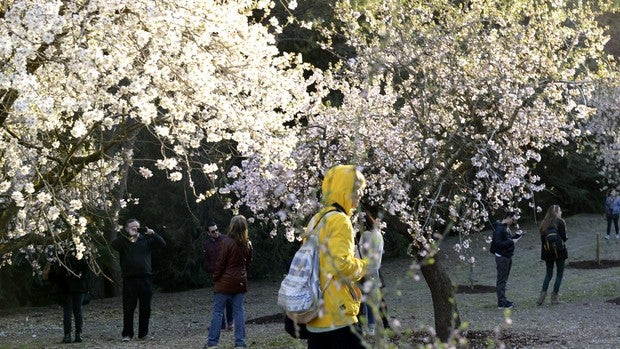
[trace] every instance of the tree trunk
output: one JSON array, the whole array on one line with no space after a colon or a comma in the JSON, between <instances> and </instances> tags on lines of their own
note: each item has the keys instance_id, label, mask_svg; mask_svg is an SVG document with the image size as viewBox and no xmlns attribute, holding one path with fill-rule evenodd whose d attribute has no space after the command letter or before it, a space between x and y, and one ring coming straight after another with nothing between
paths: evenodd
<instances>
[{"instance_id":1,"label":"tree trunk","mask_svg":"<svg viewBox=\"0 0 620 349\"><path fill-rule=\"evenodd\" d=\"M461 324L460 316L458 312L454 289L451 281L448 275L435 258L433 264L428 264L419 256L418 251L410 251L417 257L417 262L421 264L421 268L422 274L430 290L433 304L435 323L435 330L438 337L442 342L447 342L454 330L459 328ZM385 216L386 223L392 227L394 231L407 238L410 243L413 241L411 236L407 232L407 226L401 222L397 217L391 216Z\"/></svg>"},{"instance_id":2,"label":"tree trunk","mask_svg":"<svg viewBox=\"0 0 620 349\"><path fill-rule=\"evenodd\" d=\"M120 264L116 254L110 246L110 242L116 238L118 234L115 228L118 223L118 215L121 209L121 201L127 191L127 184L129 172L131 162L127 161L123 164L122 178L114 192L113 204L109 211L101 215L106 217L103 223L103 241L98 241L98 249L101 256L99 260L100 268L102 276L93 281L92 289L94 297L114 297L120 295L121 291L121 281L122 277L121 273ZM139 129L132 129L131 133L123 144L124 149L133 149L135 145L134 141Z\"/></svg>"},{"instance_id":3,"label":"tree trunk","mask_svg":"<svg viewBox=\"0 0 620 349\"><path fill-rule=\"evenodd\" d=\"M461 323L456 301L454 289L448 275L436 259L433 264L425 263L418 259L421 264L421 269L422 273L431 293L433 305L435 322L435 330L438 337L442 342L447 342L454 330L459 328Z\"/></svg>"}]
</instances>

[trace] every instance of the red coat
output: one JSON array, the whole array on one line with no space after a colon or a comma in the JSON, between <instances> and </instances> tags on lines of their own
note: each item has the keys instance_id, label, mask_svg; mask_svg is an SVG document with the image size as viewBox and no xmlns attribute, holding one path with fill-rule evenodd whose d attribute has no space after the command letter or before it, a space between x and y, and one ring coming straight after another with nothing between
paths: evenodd
<instances>
[{"instance_id":1,"label":"red coat","mask_svg":"<svg viewBox=\"0 0 620 349\"><path fill-rule=\"evenodd\" d=\"M221 249L219 257L213 274L213 278L215 282L214 292L230 294L243 293L247 293L247 269L252 259L252 247L250 242L245 246L240 246L232 239L227 236L224 236L220 245Z\"/></svg>"}]
</instances>

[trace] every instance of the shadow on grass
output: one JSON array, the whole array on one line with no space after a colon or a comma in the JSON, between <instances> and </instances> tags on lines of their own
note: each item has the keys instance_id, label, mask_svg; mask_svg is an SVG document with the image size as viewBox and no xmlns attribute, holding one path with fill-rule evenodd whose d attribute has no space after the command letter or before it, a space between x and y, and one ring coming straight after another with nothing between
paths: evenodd
<instances>
[{"instance_id":1,"label":"shadow on grass","mask_svg":"<svg viewBox=\"0 0 620 349\"><path fill-rule=\"evenodd\" d=\"M567 268L584 269L604 269L611 268L620 267L620 260L611 260L603 259L599 261L594 260L576 261L569 262L567 265Z\"/></svg>"},{"instance_id":2,"label":"shadow on grass","mask_svg":"<svg viewBox=\"0 0 620 349\"><path fill-rule=\"evenodd\" d=\"M458 343L455 348L460 349L467 349L506 348L526 348L535 345L546 344L550 344L558 341L555 335L543 336L538 333L528 332L520 332L509 330L503 330L498 333L491 331L465 331L464 336L467 341L466 343ZM418 345L429 345L433 343L434 337L425 331L415 331L407 338L395 338L395 342L401 340L405 340L410 343Z\"/></svg>"},{"instance_id":3,"label":"shadow on grass","mask_svg":"<svg viewBox=\"0 0 620 349\"><path fill-rule=\"evenodd\" d=\"M497 290L495 286L483 285L475 284L473 285L458 285L457 288L456 293L474 294L487 293L493 293Z\"/></svg>"}]
</instances>

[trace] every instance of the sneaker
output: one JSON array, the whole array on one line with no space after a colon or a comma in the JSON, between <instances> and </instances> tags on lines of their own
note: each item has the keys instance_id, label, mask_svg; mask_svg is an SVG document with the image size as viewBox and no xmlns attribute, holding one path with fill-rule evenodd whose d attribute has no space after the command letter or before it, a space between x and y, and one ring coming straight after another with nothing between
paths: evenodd
<instances>
[{"instance_id":1,"label":"sneaker","mask_svg":"<svg viewBox=\"0 0 620 349\"><path fill-rule=\"evenodd\" d=\"M607 240L611 239L610 238L610 235L606 235L605 238Z\"/></svg>"},{"instance_id":2,"label":"sneaker","mask_svg":"<svg viewBox=\"0 0 620 349\"><path fill-rule=\"evenodd\" d=\"M513 308L514 304L514 302L507 301L504 303L502 303L498 305L498 309L509 309Z\"/></svg>"},{"instance_id":3,"label":"sneaker","mask_svg":"<svg viewBox=\"0 0 620 349\"><path fill-rule=\"evenodd\" d=\"M368 328L367 334L370 336L374 336L376 333L376 329L374 325L369 325Z\"/></svg>"},{"instance_id":4,"label":"sneaker","mask_svg":"<svg viewBox=\"0 0 620 349\"><path fill-rule=\"evenodd\" d=\"M131 340L131 337L127 336L124 336L122 339L123 342L127 342Z\"/></svg>"},{"instance_id":5,"label":"sneaker","mask_svg":"<svg viewBox=\"0 0 620 349\"><path fill-rule=\"evenodd\" d=\"M205 349L218 349L218 347L216 346L208 346L206 345L202 348Z\"/></svg>"},{"instance_id":6,"label":"sneaker","mask_svg":"<svg viewBox=\"0 0 620 349\"><path fill-rule=\"evenodd\" d=\"M619 239L620 239L620 234L616 234L616 238Z\"/></svg>"},{"instance_id":7,"label":"sneaker","mask_svg":"<svg viewBox=\"0 0 620 349\"><path fill-rule=\"evenodd\" d=\"M142 337L138 337L137 339L141 341L149 340L149 336L147 335L146 335Z\"/></svg>"}]
</instances>

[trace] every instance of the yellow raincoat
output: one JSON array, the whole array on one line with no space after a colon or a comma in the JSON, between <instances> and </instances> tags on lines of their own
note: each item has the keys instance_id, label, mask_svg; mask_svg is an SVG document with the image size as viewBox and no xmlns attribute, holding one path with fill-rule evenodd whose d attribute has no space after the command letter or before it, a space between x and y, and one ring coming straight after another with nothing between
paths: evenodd
<instances>
[{"instance_id":1,"label":"yellow raincoat","mask_svg":"<svg viewBox=\"0 0 620 349\"><path fill-rule=\"evenodd\" d=\"M350 218L365 185L365 180L361 173L353 165L340 165L329 170L325 176L322 186L323 198L325 207L312 218L310 225L325 215L319 226L319 236L320 256L319 254L321 288L323 289L324 311L316 318L307 324L310 331L319 332L329 328L347 326L358 322L357 315L359 311L361 295L360 289L355 286L355 282L365 275L367 262L354 256L355 247L354 232ZM334 210L333 204L338 204L345 212L339 212L327 213Z\"/></svg>"}]
</instances>

